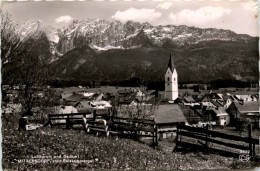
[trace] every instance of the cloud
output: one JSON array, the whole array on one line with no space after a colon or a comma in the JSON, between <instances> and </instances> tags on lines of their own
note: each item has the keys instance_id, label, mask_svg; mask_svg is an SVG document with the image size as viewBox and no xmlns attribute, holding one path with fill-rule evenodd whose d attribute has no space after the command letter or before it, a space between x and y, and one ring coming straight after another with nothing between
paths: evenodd
<instances>
[{"instance_id":1,"label":"cloud","mask_svg":"<svg viewBox=\"0 0 260 171\"><path fill-rule=\"evenodd\" d=\"M258 12L258 3L256 2L245 2L241 4L242 8L247 11L254 12Z\"/></svg>"},{"instance_id":2,"label":"cloud","mask_svg":"<svg viewBox=\"0 0 260 171\"><path fill-rule=\"evenodd\" d=\"M134 8L130 8L124 11L117 11L112 17L112 19L118 20L124 22L126 22L130 20L140 22L150 22L154 21L161 16L161 13L156 11L154 10L156 9L144 9L146 8L138 9Z\"/></svg>"},{"instance_id":3,"label":"cloud","mask_svg":"<svg viewBox=\"0 0 260 171\"><path fill-rule=\"evenodd\" d=\"M207 26L208 23L213 22L213 24L215 20L219 19L225 15L227 15L231 13L232 11L231 9L222 7L205 6L196 10L185 9L177 13L176 14L172 13L169 14L169 18L174 22L172 23L179 25L183 24L183 25L202 26Z\"/></svg>"},{"instance_id":4,"label":"cloud","mask_svg":"<svg viewBox=\"0 0 260 171\"><path fill-rule=\"evenodd\" d=\"M55 19L56 23L68 23L74 19L70 16L68 15L65 16L61 16Z\"/></svg>"},{"instance_id":5,"label":"cloud","mask_svg":"<svg viewBox=\"0 0 260 171\"><path fill-rule=\"evenodd\" d=\"M163 2L165 3L160 3L157 7L157 8L164 9L169 9L173 4L170 2Z\"/></svg>"}]
</instances>

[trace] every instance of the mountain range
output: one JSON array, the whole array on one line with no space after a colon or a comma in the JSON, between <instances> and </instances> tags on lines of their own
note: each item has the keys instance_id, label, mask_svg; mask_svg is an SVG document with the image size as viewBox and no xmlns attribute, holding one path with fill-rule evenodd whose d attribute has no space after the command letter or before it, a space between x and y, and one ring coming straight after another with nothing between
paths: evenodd
<instances>
[{"instance_id":1,"label":"mountain range","mask_svg":"<svg viewBox=\"0 0 260 171\"><path fill-rule=\"evenodd\" d=\"M258 38L243 34L237 34L229 30L210 28L206 29L184 26L164 25L154 26L148 23L142 23L130 21L123 23L116 21L110 21L98 19L87 19L81 21L75 20L65 27L57 29L47 26L41 21L29 21L23 24L16 26L15 34L19 35L21 42L25 42L29 39L35 39L37 51L45 63L53 68L55 75L55 79L66 80L77 80L90 81L94 80L111 82L127 80L133 78L140 78L149 81L163 81L166 68L170 53L172 54L176 68L178 73L179 81L185 82L192 81L199 81L206 82L219 79L250 80L258 80ZM48 40L42 44L42 40Z\"/></svg>"}]
</instances>

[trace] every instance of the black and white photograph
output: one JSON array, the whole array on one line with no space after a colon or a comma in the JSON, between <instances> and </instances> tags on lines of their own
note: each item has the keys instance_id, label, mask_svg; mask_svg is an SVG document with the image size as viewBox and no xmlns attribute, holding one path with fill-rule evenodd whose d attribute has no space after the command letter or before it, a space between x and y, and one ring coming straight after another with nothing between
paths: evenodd
<instances>
[{"instance_id":1,"label":"black and white photograph","mask_svg":"<svg viewBox=\"0 0 260 171\"><path fill-rule=\"evenodd\" d=\"M1 1L1 128L2 170L17 170L21 171L34 170L177 170L260 170L259 61L259 13L257 0L209 0L203 1L197 0L161 1L145 0L129 1L117 0L103 1L99 0L73 1Z\"/></svg>"}]
</instances>

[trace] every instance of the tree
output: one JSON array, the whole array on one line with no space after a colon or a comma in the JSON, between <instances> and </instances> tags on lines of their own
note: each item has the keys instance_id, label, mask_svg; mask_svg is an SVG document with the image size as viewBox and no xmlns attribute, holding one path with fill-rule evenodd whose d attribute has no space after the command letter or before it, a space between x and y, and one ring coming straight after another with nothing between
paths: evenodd
<instances>
[{"instance_id":1,"label":"tree","mask_svg":"<svg viewBox=\"0 0 260 171\"><path fill-rule=\"evenodd\" d=\"M39 93L46 94L47 89L43 90L43 86L47 84L53 74L51 73L52 69L47 67L41 56L39 50L36 46L42 43L41 35L36 36L32 35L29 35L27 41L21 41L16 29L15 25L8 14L2 15L1 36L2 40L2 44L1 48L2 52L1 56L2 62L2 74L3 82L12 86L19 86L19 90L18 97L19 101L22 105L22 111L23 115L28 115L32 114L32 108L37 105L39 107L45 104L44 100L49 100L39 96Z\"/></svg>"},{"instance_id":2,"label":"tree","mask_svg":"<svg viewBox=\"0 0 260 171\"><path fill-rule=\"evenodd\" d=\"M113 107L113 115L116 116L129 118L130 120L139 119L153 119L155 110L158 106L158 103L154 103L150 105L145 104L148 97L146 93L146 88L142 87L141 86L140 91L135 89L136 90L127 90L125 94L122 96L116 95L114 100L110 103ZM132 104L124 105L120 106L119 101L124 101L129 103L133 102ZM138 95L139 92L139 97ZM140 95L141 93L141 97Z\"/></svg>"},{"instance_id":3,"label":"tree","mask_svg":"<svg viewBox=\"0 0 260 171\"><path fill-rule=\"evenodd\" d=\"M16 26L12 21L10 15L7 13L4 14L1 10L1 20L2 18L1 27L1 52L2 68L3 70L6 66L15 61L19 58L19 55L23 53L25 49L25 48L24 44L22 44L18 35L17 33L16 35Z\"/></svg>"}]
</instances>

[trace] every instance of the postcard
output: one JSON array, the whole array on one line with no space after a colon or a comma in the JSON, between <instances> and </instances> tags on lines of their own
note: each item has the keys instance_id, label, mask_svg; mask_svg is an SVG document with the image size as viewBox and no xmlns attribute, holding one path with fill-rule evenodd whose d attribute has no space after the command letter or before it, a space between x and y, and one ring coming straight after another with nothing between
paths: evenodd
<instances>
[{"instance_id":1,"label":"postcard","mask_svg":"<svg viewBox=\"0 0 260 171\"><path fill-rule=\"evenodd\" d=\"M188 170L203 170L256 169L260 167L259 128L259 48L258 1L235 1L156 1L147 0L143 1L2 1L1 6L1 82L2 170L173 170L177 169Z\"/></svg>"}]
</instances>

